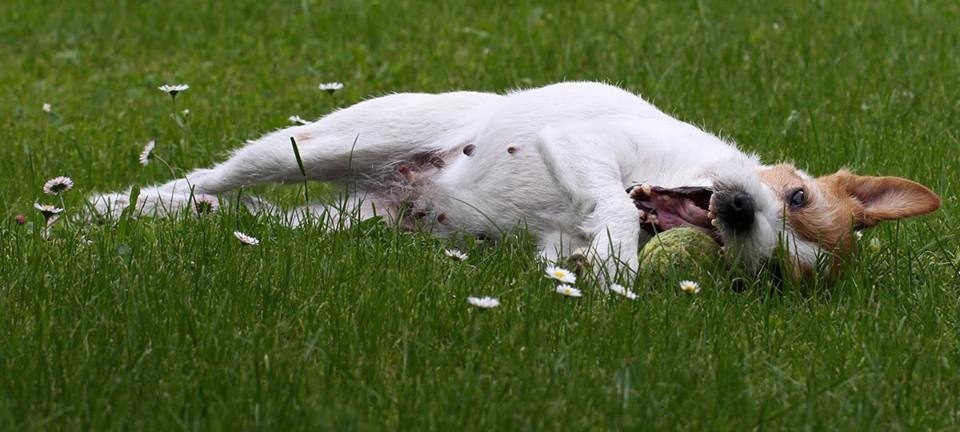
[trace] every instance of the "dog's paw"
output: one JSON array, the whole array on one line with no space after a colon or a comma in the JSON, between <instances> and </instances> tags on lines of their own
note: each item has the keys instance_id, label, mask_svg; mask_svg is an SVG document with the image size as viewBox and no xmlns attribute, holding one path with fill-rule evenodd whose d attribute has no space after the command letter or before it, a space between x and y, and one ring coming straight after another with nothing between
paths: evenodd
<instances>
[{"instance_id":1,"label":"dog's paw","mask_svg":"<svg viewBox=\"0 0 960 432\"><path fill-rule=\"evenodd\" d=\"M589 255L589 249L584 246L573 251L573 253L565 259L565 263L566 267L573 271L577 276L582 277L590 274L592 267Z\"/></svg>"}]
</instances>

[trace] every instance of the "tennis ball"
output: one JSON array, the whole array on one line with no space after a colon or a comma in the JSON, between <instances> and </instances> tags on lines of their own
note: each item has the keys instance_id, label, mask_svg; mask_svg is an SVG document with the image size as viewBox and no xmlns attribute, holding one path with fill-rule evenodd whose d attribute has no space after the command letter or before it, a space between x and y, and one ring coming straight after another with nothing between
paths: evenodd
<instances>
[{"instance_id":1,"label":"tennis ball","mask_svg":"<svg viewBox=\"0 0 960 432\"><path fill-rule=\"evenodd\" d=\"M690 275L686 277L693 277L718 266L721 261L720 245L708 235L699 229L687 227L678 227L659 233L649 240L639 253L641 272L653 272L660 275L671 274Z\"/></svg>"}]
</instances>

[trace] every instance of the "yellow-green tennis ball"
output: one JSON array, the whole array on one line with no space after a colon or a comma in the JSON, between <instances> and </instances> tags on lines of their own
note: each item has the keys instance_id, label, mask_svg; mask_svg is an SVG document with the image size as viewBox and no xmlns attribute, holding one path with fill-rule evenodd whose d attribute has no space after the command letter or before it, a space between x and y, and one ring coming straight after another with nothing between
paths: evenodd
<instances>
[{"instance_id":1,"label":"yellow-green tennis ball","mask_svg":"<svg viewBox=\"0 0 960 432\"><path fill-rule=\"evenodd\" d=\"M642 249L639 254L641 272L654 272L661 275L671 273L692 276L718 266L721 260L720 247L709 235L698 229L686 227L677 227L658 234L651 239Z\"/></svg>"}]
</instances>

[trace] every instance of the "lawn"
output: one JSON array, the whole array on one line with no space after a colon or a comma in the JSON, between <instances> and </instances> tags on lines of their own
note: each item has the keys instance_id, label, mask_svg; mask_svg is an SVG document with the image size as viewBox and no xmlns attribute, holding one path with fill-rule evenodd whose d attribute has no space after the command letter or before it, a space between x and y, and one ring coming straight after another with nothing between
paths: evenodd
<instances>
[{"instance_id":1,"label":"lawn","mask_svg":"<svg viewBox=\"0 0 960 432\"><path fill-rule=\"evenodd\" d=\"M960 429L960 249L957 208L960 155L960 3L949 1L829 2L699 1L545 2L443 1L50 1L7 0L0 3L0 218L0 430L248 430L252 429L371 430L577 430L922 429ZM245 141L289 124L291 114L311 119L371 96L403 91L508 90L562 80L604 80L642 94L668 112L739 143L766 160L791 160L816 175L845 166L864 174L900 175L921 181L943 196L943 209L932 215L868 231L857 262L836 283L778 288L763 275L739 292L723 271L702 275L699 295L685 295L671 282L638 279L636 301L602 294L581 282L584 298L557 296L522 231L497 246L477 240L460 246L470 257L461 263L445 257L446 240L393 230L371 221L337 233L316 227L293 230L228 205L215 214L168 219L128 218L101 226L78 220L88 193L148 185L214 162ZM302 204L302 187L260 187L254 191L288 205ZM63 205L65 215L48 236L33 202ZM46 179L69 175L77 185L59 198L41 193ZM466 304L469 295L499 297L502 306L485 311ZM141 166L137 156L150 139L163 162ZM174 105L158 85L189 83ZM257 236L261 244L244 247L232 236L235 229ZM318 83L337 81L345 87L331 95L318 89ZM329 187L311 184L310 195L334 195Z\"/></svg>"}]
</instances>

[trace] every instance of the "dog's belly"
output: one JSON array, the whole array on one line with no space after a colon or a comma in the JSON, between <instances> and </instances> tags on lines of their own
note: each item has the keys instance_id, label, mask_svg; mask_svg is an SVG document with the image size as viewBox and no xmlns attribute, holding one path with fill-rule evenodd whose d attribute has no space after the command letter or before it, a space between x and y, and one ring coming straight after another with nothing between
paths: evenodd
<instances>
[{"instance_id":1,"label":"dog's belly","mask_svg":"<svg viewBox=\"0 0 960 432\"><path fill-rule=\"evenodd\" d=\"M437 221L431 226L436 233L460 231L495 237L519 227L528 229L535 233L554 231L572 231L578 226L579 219L570 201L551 182L541 159L535 151L529 138L523 139L519 136L506 145L484 141L478 143L470 155L461 154L454 157L424 185L415 206L429 213L427 217Z\"/></svg>"},{"instance_id":2,"label":"dog's belly","mask_svg":"<svg viewBox=\"0 0 960 432\"><path fill-rule=\"evenodd\" d=\"M638 97L615 87L583 83L555 85L533 90L514 93L500 100L475 123L484 125L468 135L458 137L459 142L445 147L459 149L444 155L443 169L435 170L417 192L414 206L433 231L439 233L463 231L494 236L519 226L537 233L558 232L577 236L586 216L556 183L537 148L542 131L548 127L561 127L573 123L628 118L636 118L636 123L677 122ZM624 173L626 181L658 180L665 169L653 166L644 168L642 173ZM667 154L672 158L682 156L675 153L675 145L663 144L664 149L653 149L657 154L637 155L638 159L649 159L661 164ZM623 131L623 137L633 134L644 135L644 131L632 127ZM609 151L598 147L595 151Z\"/></svg>"}]
</instances>

